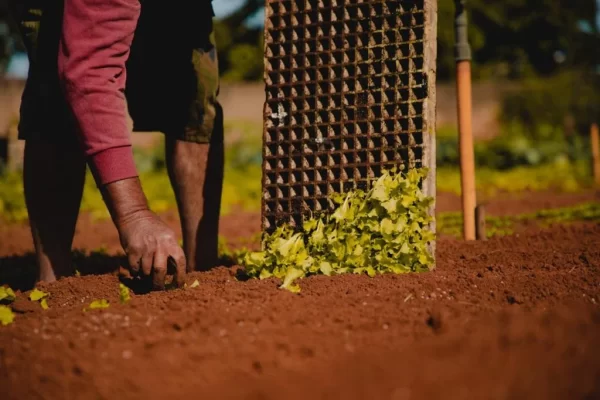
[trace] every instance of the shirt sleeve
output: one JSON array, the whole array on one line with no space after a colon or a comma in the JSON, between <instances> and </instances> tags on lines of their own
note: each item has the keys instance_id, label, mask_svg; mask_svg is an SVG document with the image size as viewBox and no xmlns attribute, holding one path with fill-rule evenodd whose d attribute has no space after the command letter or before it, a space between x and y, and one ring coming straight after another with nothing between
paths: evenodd
<instances>
[{"instance_id":1,"label":"shirt sleeve","mask_svg":"<svg viewBox=\"0 0 600 400\"><path fill-rule=\"evenodd\" d=\"M130 48L140 12L140 0L65 0L62 32L58 58L59 73L65 96L74 116L79 136L85 155L99 185L137 176L137 172L134 161L130 134L127 124L127 112L124 92L126 76L125 63L129 55Z\"/></svg>"}]
</instances>

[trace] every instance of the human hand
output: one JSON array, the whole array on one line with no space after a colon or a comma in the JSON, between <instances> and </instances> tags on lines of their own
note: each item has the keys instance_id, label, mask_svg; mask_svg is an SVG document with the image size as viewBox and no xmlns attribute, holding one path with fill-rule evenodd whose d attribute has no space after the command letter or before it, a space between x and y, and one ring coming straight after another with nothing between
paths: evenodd
<instances>
[{"instance_id":1,"label":"human hand","mask_svg":"<svg viewBox=\"0 0 600 400\"><path fill-rule=\"evenodd\" d=\"M101 186L101 191L116 227L119 233L121 244L127 256L132 275L151 277L155 289L164 289L169 262L175 264L174 282L180 287L184 284L186 269L186 259L183 251L177 242L174 232L155 214L150 210L138 178L128 178Z\"/></svg>"},{"instance_id":2,"label":"human hand","mask_svg":"<svg viewBox=\"0 0 600 400\"><path fill-rule=\"evenodd\" d=\"M178 243L174 232L150 210L136 212L118 223L117 228L119 233L122 246L126 254L132 274L150 277L151 275L154 288L158 290L164 289L169 259L174 263L175 269L174 281L178 287L183 286L186 272L186 261L184 253Z\"/></svg>"}]
</instances>

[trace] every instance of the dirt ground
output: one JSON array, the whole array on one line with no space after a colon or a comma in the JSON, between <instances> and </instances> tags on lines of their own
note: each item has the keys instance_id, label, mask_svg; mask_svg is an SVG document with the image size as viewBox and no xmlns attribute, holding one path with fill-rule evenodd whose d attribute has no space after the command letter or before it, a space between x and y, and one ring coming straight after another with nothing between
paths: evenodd
<instances>
[{"instance_id":1,"label":"dirt ground","mask_svg":"<svg viewBox=\"0 0 600 400\"><path fill-rule=\"evenodd\" d=\"M109 272L119 263L118 258L102 255L77 259L83 276L38 286L51 293L48 311L27 300L27 292L20 292L13 306L17 314L14 324L0 328L0 389L4 399L60 398L127 399L203 398L216 399L379 399L402 400L442 398L449 399L600 399L600 223L580 223L543 229L530 227L512 236L468 243L446 237L438 240L437 269L431 273L370 278L365 276L313 277L301 281L302 292L296 295L278 289L276 280L236 282L234 266L188 276L188 286L197 278L200 287L150 294L133 294L130 304L118 304L118 278ZM32 269L29 234L25 226L5 226L0 229L0 282L27 289L27 276ZM542 194L497 199L488 206L489 215L507 215L596 200L598 194L554 195ZM116 235L109 222L94 223L84 215L78 228L76 247L89 250L105 245L111 255L117 248ZM261 220L254 214L239 214L223 218L221 233L233 243L256 234ZM460 203L455 196L440 194L437 207L441 211L455 211ZM105 298L112 304L107 310L82 311L92 300ZM175 214L167 218L176 227Z\"/></svg>"}]
</instances>

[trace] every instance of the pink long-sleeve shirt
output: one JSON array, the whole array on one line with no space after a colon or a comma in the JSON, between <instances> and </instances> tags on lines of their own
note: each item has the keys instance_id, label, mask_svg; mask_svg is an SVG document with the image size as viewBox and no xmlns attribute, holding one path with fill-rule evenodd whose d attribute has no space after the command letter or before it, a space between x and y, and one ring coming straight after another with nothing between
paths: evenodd
<instances>
[{"instance_id":1,"label":"pink long-sleeve shirt","mask_svg":"<svg viewBox=\"0 0 600 400\"><path fill-rule=\"evenodd\" d=\"M120 180L137 176L137 172L134 162L130 135L127 124L127 112L124 92L126 77L125 63L127 59L140 12L140 0L65 0L62 33L58 59L59 74L66 98L74 114L80 140L89 164L95 175L98 184L103 185Z\"/></svg>"}]
</instances>

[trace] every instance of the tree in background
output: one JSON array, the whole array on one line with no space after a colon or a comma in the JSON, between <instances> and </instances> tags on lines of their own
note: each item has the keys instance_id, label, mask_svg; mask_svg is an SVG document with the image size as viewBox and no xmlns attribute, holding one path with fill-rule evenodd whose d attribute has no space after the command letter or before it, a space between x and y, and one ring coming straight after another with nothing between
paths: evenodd
<instances>
[{"instance_id":1,"label":"tree in background","mask_svg":"<svg viewBox=\"0 0 600 400\"><path fill-rule=\"evenodd\" d=\"M576 66L591 69L600 63L598 52L600 36L596 19L599 12L596 0L509 0L501 2L490 2L483 0L469 0L470 24L470 40L473 48L476 78L519 78L549 74ZM234 79L260 79L262 75L262 30L245 26L244 22L264 6L264 0L248 0L239 10L218 23L217 37L222 55L222 65L225 76ZM452 80L454 67L454 0L438 0L438 80Z\"/></svg>"},{"instance_id":2,"label":"tree in background","mask_svg":"<svg viewBox=\"0 0 600 400\"><path fill-rule=\"evenodd\" d=\"M484 78L495 77L519 78L534 75L549 75L559 70L577 66L591 69L600 63L599 55L600 41L599 30L596 19L599 12L596 0L507 0L500 2L491 2L484 0L468 0L471 26L470 37L474 51L475 73ZM443 79L451 78L453 69L453 45L454 37L453 26L454 2L450 0L441 0L437 2L439 7L438 46L439 59L438 68L438 78Z\"/></svg>"},{"instance_id":3,"label":"tree in background","mask_svg":"<svg viewBox=\"0 0 600 400\"><path fill-rule=\"evenodd\" d=\"M4 70L7 62L11 54L16 34L16 29L9 17L8 0L0 0L0 75Z\"/></svg>"},{"instance_id":4,"label":"tree in background","mask_svg":"<svg viewBox=\"0 0 600 400\"><path fill-rule=\"evenodd\" d=\"M225 80L244 81L252 81L262 79L263 75L264 57L263 45L264 41L263 28L248 27L245 23L249 17L253 15L264 7L264 0L247 0L242 7L225 18L215 23L215 35L220 56L219 60L221 72Z\"/></svg>"},{"instance_id":5,"label":"tree in background","mask_svg":"<svg viewBox=\"0 0 600 400\"><path fill-rule=\"evenodd\" d=\"M470 39L473 48L476 78L518 78L549 74L576 66L592 69L600 64L600 33L596 20L600 11L596 0L507 0L500 2L491 2L484 0L469 0L470 20ZM216 36L220 52L221 70L225 79L238 80L258 80L262 78L263 54L263 28L249 27L243 22L264 7L264 0L247 0L238 10L216 23ZM439 17L438 36L438 79L442 81L452 79L454 66L453 41L454 0L438 0ZM0 0L0 23L8 20L8 0ZM9 37L3 39L4 43L18 41L14 24L10 24ZM0 46L0 65L8 55L1 52L8 46Z\"/></svg>"}]
</instances>

